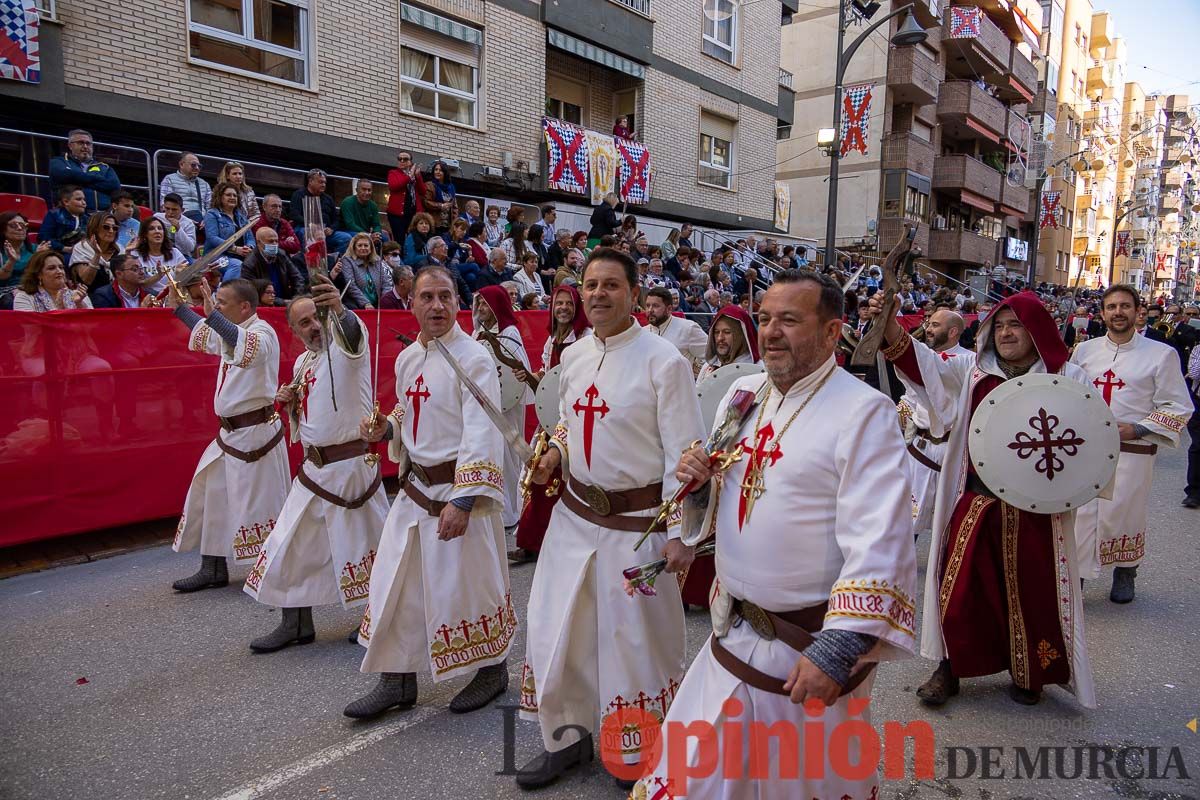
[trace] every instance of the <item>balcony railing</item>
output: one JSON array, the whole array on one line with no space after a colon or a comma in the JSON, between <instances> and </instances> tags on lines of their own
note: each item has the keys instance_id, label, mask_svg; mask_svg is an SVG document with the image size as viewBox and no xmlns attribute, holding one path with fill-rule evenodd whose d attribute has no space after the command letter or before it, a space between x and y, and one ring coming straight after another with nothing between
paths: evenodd
<instances>
[{"instance_id":1,"label":"balcony railing","mask_svg":"<svg viewBox=\"0 0 1200 800\"><path fill-rule=\"evenodd\" d=\"M646 16L650 16L651 4L650 0L611 0L611 1L628 7L636 12Z\"/></svg>"},{"instance_id":2,"label":"balcony railing","mask_svg":"<svg viewBox=\"0 0 1200 800\"><path fill-rule=\"evenodd\" d=\"M791 89L793 88L793 74L783 68L779 68L778 84L786 88Z\"/></svg>"},{"instance_id":3,"label":"balcony railing","mask_svg":"<svg viewBox=\"0 0 1200 800\"><path fill-rule=\"evenodd\" d=\"M969 6L960 8L945 8L942 27L942 49L948 54L947 71L957 77L970 78L981 76L995 80L1009 70L1011 51L1011 42L1005 33L979 8ZM979 14L968 24L955 23L965 14Z\"/></svg>"},{"instance_id":4,"label":"balcony railing","mask_svg":"<svg viewBox=\"0 0 1200 800\"><path fill-rule=\"evenodd\" d=\"M979 265L996 258L997 244L996 240L965 230L931 230L927 257L932 260L958 262Z\"/></svg>"},{"instance_id":5,"label":"balcony railing","mask_svg":"<svg viewBox=\"0 0 1200 800\"><path fill-rule=\"evenodd\" d=\"M963 155L938 156L934 162L932 185L934 189L954 193L968 192L976 196L995 202L1000 200L1001 175L996 170L971 156Z\"/></svg>"},{"instance_id":6,"label":"balcony railing","mask_svg":"<svg viewBox=\"0 0 1200 800\"><path fill-rule=\"evenodd\" d=\"M944 68L926 54L918 47L899 47L891 50L887 78L887 84L893 91L897 102L925 105L935 102L944 76Z\"/></svg>"},{"instance_id":7,"label":"balcony railing","mask_svg":"<svg viewBox=\"0 0 1200 800\"><path fill-rule=\"evenodd\" d=\"M1022 184L1015 186L1006 179L1002 179L1000 201L1001 211L1012 216L1023 218L1029 210L1030 204L1030 190Z\"/></svg>"},{"instance_id":8,"label":"balcony railing","mask_svg":"<svg viewBox=\"0 0 1200 800\"><path fill-rule=\"evenodd\" d=\"M1029 101L1036 93L1039 84L1038 69L1020 50L1015 43L1010 46L1011 54L1009 64L1009 85L1016 89L1022 101Z\"/></svg>"},{"instance_id":9,"label":"balcony railing","mask_svg":"<svg viewBox=\"0 0 1200 800\"><path fill-rule=\"evenodd\" d=\"M881 163L882 169L903 169L929 177L933 176L934 152L932 144L910 133L888 133L882 138Z\"/></svg>"}]
</instances>

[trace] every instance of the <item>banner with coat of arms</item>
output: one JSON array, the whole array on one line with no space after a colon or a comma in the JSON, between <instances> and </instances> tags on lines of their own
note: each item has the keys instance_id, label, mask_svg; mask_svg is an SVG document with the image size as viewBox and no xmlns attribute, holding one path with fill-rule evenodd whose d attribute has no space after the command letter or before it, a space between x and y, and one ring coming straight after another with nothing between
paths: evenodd
<instances>
[{"instance_id":1,"label":"banner with coat of arms","mask_svg":"<svg viewBox=\"0 0 1200 800\"><path fill-rule=\"evenodd\" d=\"M787 232L790 227L790 208L791 204L790 187L786 182L776 180L775 187L774 225L776 229Z\"/></svg>"},{"instance_id":2,"label":"banner with coat of arms","mask_svg":"<svg viewBox=\"0 0 1200 800\"><path fill-rule=\"evenodd\" d=\"M589 157L589 172L590 200L593 205L599 205L607 193L613 191L616 184L619 157L613 136L590 130L585 130Z\"/></svg>"},{"instance_id":3,"label":"banner with coat of arms","mask_svg":"<svg viewBox=\"0 0 1200 800\"><path fill-rule=\"evenodd\" d=\"M1128 257L1130 252L1129 248L1130 232L1126 231L1118 231L1116 238L1116 248L1114 253L1114 257L1124 256Z\"/></svg>"},{"instance_id":4,"label":"banner with coat of arms","mask_svg":"<svg viewBox=\"0 0 1200 800\"><path fill-rule=\"evenodd\" d=\"M545 117L543 121L544 135L547 148L548 187L556 190L587 195L589 163L589 152L586 135L583 128L556 118Z\"/></svg>"},{"instance_id":5,"label":"banner with coat of arms","mask_svg":"<svg viewBox=\"0 0 1200 800\"><path fill-rule=\"evenodd\" d=\"M843 108L840 127L841 141L840 156L845 157L850 150L856 150L865 156L869 152L867 142L872 94L874 82L849 86L844 89Z\"/></svg>"},{"instance_id":6,"label":"banner with coat of arms","mask_svg":"<svg viewBox=\"0 0 1200 800\"><path fill-rule=\"evenodd\" d=\"M971 38L979 38L981 31L982 10L976 6L955 6L950 8L950 38L958 39Z\"/></svg>"},{"instance_id":7,"label":"banner with coat of arms","mask_svg":"<svg viewBox=\"0 0 1200 800\"><path fill-rule=\"evenodd\" d=\"M34 0L0 0L0 78L36 84L40 82L40 59L39 44L40 16Z\"/></svg>"},{"instance_id":8,"label":"banner with coat of arms","mask_svg":"<svg viewBox=\"0 0 1200 800\"><path fill-rule=\"evenodd\" d=\"M1051 227L1055 229L1059 229L1059 218L1061 211L1060 203L1061 197L1061 191L1054 192L1046 192L1042 194L1039 216L1039 228L1043 229L1047 227Z\"/></svg>"},{"instance_id":9,"label":"banner with coat of arms","mask_svg":"<svg viewBox=\"0 0 1200 800\"><path fill-rule=\"evenodd\" d=\"M612 137L621 158L618 161L618 195L622 201L637 204L646 204L650 198L650 154L648 148L642 143L627 139Z\"/></svg>"}]
</instances>

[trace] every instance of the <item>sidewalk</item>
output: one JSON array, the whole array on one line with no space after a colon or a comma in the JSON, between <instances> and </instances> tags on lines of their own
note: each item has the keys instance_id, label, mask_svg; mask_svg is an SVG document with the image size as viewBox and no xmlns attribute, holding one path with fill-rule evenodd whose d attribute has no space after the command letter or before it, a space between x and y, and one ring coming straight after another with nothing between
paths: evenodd
<instances>
[{"instance_id":1,"label":"sidewalk","mask_svg":"<svg viewBox=\"0 0 1200 800\"><path fill-rule=\"evenodd\" d=\"M59 566L89 562L168 543L173 539L178 518L170 517L131 525L86 532L74 535L33 542L0 549L0 580L24 573L35 572Z\"/></svg>"}]
</instances>

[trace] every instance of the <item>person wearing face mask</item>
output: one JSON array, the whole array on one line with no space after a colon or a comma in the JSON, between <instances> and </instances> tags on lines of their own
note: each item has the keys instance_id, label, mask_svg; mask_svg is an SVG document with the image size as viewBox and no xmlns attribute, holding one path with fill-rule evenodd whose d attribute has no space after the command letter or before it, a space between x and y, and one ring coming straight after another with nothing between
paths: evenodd
<instances>
[{"instance_id":1,"label":"person wearing face mask","mask_svg":"<svg viewBox=\"0 0 1200 800\"><path fill-rule=\"evenodd\" d=\"M304 277L298 268L281 249L279 241L279 234L270 227L260 227L255 234L255 246L243 262L241 276L250 280L268 280L275 288L275 305L285 305L288 300L305 293L307 289Z\"/></svg>"}]
</instances>

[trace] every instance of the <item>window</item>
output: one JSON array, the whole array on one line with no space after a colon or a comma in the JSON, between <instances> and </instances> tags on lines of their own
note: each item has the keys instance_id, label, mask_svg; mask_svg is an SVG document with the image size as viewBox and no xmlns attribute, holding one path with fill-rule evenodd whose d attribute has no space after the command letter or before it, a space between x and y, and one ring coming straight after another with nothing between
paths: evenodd
<instances>
[{"instance_id":1,"label":"window","mask_svg":"<svg viewBox=\"0 0 1200 800\"><path fill-rule=\"evenodd\" d=\"M189 0L189 57L192 62L308 87L310 81L309 56L309 0Z\"/></svg>"},{"instance_id":2,"label":"window","mask_svg":"<svg viewBox=\"0 0 1200 800\"><path fill-rule=\"evenodd\" d=\"M548 74L546 78L546 115L584 127L584 110L587 106L588 89L584 84L564 78L554 74Z\"/></svg>"},{"instance_id":3,"label":"window","mask_svg":"<svg viewBox=\"0 0 1200 800\"><path fill-rule=\"evenodd\" d=\"M545 108L547 116L557 118L576 125L583 125L583 114L580 106L564 101L552 98L547 98Z\"/></svg>"},{"instance_id":4,"label":"window","mask_svg":"<svg viewBox=\"0 0 1200 800\"><path fill-rule=\"evenodd\" d=\"M1075 25L1075 35L1074 40L1076 44L1080 44L1082 35L1082 30L1080 25L1077 22Z\"/></svg>"},{"instance_id":5,"label":"window","mask_svg":"<svg viewBox=\"0 0 1200 800\"><path fill-rule=\"evenodd\" d=\"M700 183L728 189L732 189L732 176L734 160L735 121L702 111L700 121L699 158L697 178Z\"/></svg>"},{"instance_id":6,"label":"window","mask_svg":"<svg viewBox=\"0 0 1200 800\"><path fill-rule=\"evenodd\" d=\"M479 70L483 38L480 30L403 3L400 33L400 106L402 112L472 127L479 126L481 104Z\"/></svg>"},{"instance_id":7,"label":"window","mask_svg":"<svg viewBox=\"0 0 1200 800\"><path fill-rule=\"evenodd\" d=\"M704 3L703 20L703 33L702 50L706 54L731 64L735 63L736 53L738 5L732 0L709 0Z\"/></svg>"},{"instance_id":8,"label":"window","mask_svg":"<svg viewBox=\"0 0 1200 800\"><path fill-rule=\"evenodd\" d=\"M1074 214L1073 210L1066 210L1065 219L1066 219L1065 226L1068 229L1073 229L1074 225Z\"/></svg>"},{"instance_id":9,"label":"window","mask_svg":"<svg viewBox=\"0 0 1200 800\"><path fill-rule=\"evenodd\" d=\"M1083 50L1088 51L1088 39L1087 35L1082 35L1081 46Z\"/></svg>"},{"instance_id":10,"label":"window","mask_svg":"<svg viewBox=\"0 0 1200 800\"><path fill-rule=\"evenodd\" d=\"M779 125L777 128L777 134L776 138L781 141L791 138L792 129L792 125Z\"/></svg>"},{"instance_id":11,"label":"window","mask_svg":"<svg viewBox=\"0 0 1200 800\"><path fill-rule=\"evenodd\" d=\"M882 216L886 218L901 216L906 219L919 222L927 222L929 217L930 179L910 171L898 170L885 170L883 177L883 207Z\"/></svg>"}]
</instances>

